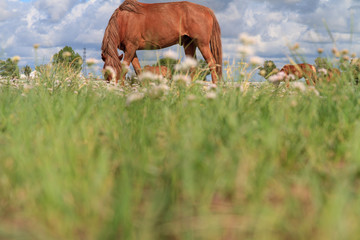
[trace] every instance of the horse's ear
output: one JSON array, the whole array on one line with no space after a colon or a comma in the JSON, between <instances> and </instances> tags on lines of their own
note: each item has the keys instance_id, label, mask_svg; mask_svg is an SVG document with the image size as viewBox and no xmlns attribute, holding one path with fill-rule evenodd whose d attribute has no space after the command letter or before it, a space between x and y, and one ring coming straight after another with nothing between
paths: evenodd
<instances>
[{"instance_id":1,"label":"horse's ear","mask_svg":"<svg viewBox=\"0 0 360 240\"><path fill-rule=\"evenodd\" d=\"M123 54L122 53L119 57L119 59L121 62L123 58Z\"/></svg>"},{"instance_id":2,"label":"horse's ear","mask_svg":"<svg viewBox=\"0 0 360 240\"><path fill-rule=\"evenodd\" d=\"M106 59L105 55L102 53L101 56L102 60L105 61Z\"/></svg>"}]
</instances>

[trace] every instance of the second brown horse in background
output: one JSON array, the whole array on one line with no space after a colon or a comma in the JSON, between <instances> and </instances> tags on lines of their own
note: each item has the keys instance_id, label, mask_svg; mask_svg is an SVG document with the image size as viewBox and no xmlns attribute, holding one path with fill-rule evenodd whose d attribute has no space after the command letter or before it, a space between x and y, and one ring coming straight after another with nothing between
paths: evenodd
<instances>
[{"instance_id":1,"label":"second brown horse in background","mask_svg":"<svg viewBox=\"0 0 360 240\"><path fill-rule=\"evenodd\" d=\"M165 66L153 66L145 65L143 71L145 71L150 72L154 74L159 75L165 78L170 79L171 79L172 75L170 69Z\"/></svg>"},{"instance_id":2,"label":"second brown horse in background","mask_svg":"<svg viewBox=\"0 0 360 240\"><path fill-rule=\"evenodd\" d=\"M284 73L288 76L289 76L293 75L295 78L294 80L305 78L307 85L311 85L310 80L315 86L317 77L316 74L317 72L315 67L313 65L305 63L300 63L302 64L291 65L289 64L284 66L284 67L279 71Z\"/></svg>"}]
</instances>

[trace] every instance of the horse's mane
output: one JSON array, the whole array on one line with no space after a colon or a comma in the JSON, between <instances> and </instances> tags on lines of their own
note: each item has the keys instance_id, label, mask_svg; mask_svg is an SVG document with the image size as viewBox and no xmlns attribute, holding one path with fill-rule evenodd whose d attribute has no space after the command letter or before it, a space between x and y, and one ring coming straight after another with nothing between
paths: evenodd
<instances>
[{"instance_id":1,"label":"horse's mane","mask_svg":"<svg viewBox=\"0 0 360 240\"><path fill-rule=\"evenodd\" d=\"M114 67L119 68L121 64L118 58L118 54L117 50L120 44L119 26L117 20L118 16L121 11L126 11L134 13L141 14L142 8L141 4L135 0L125 0L114 12L109 21L104 34L101 50L102 50L102 56L106 55L108 57L107 61L109 65Z\"/></svg>"},{"instance_id":2,"label":"horse's mane","mask_svg":"<svg viewBox=\"0 0 360 240\"><path fill-rule=\"evenodd\" d=\"M136 0L126 0L119 6L119 10L121 11L125 11L132 12L137 14L141 14L143 6Z\"/></svg>"},{"instance_id":3,"label":"horse's mane","mask_svg":"<svg viewBox=\"0 0 360 240\"><path fill-rule=\"evenodd\" d=\"M119 31L117 17L120 11L119 9L116 9L110 19L106 28L103 39L102 44L101 51L102 49L102 57L104 61L104 55L106 55L108 64L113 67L118 68L120 67L120 62L118 58L118 54L117 50L120 43Z\"/></svg>"}]
</instances>

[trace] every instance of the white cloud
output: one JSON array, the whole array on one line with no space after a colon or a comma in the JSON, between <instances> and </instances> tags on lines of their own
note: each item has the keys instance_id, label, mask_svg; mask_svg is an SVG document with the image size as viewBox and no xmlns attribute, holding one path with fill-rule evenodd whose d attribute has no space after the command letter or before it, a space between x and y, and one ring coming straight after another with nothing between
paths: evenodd
<instances>
[{"instance_id":1,"label":"white cloud","mask_svg":"<svg viewBox=\"0 0 360 240\"><path fill-rule=\"evenodd\" d=\"M39 11L39 10L32 6L27 14L26 14L22 20L26 22L27 24L27 28L29 29L33 29L35 27L34 24L46 19L46 16Z\"/></svg>"},{"instance_id":2,"label":"white cloud","mask_svg":"<svg viewBox=\"0 0 360 240\"><path fill-rule=\"evenodd\" d=\"M6 20L11 14L11 13L8 8L7 1L5 0L0 0L0 21Z\"/></svg>"},{"instance_id":3,"label":"white cloud","mask_svg":"<svg viewBox=\"0 0 360 240\"><path fill-rule=\"evenodd\" d=\"M70 0L55 1L51 0L38 0L34 2L34 6L41 11L47 14L48 16L48 20L55 21L57 21L64 17L73 6L78 3L78 1Z\"/></svg>"}]
</instances>

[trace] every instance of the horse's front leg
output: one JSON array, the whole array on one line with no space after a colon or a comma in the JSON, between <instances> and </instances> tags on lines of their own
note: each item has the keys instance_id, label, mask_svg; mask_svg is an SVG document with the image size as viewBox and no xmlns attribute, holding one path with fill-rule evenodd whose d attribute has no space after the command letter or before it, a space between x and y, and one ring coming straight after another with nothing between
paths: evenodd
<instances>
[{"instance_id":1,"label":"horse's front leg","mask_svg":"<svg viewBox=\"0 0 360 240\"><path fill-rule=\"evenodd\" d=\"M127 47L124 53L124 59L122 63L123 67L125 67L126 68L122 70L121 79L123 87L125 84L125 77L127 73L130 66L130 63L134 61L133 60L136 54L136 48L128 46ZM140 67L140 64L139 65Z\"/></svg>"},{"instance_id":2,"label":"horse's front leg","mask_svg":"<svg viewBox=\"0 0 360 240\"><path fill-rule=\"evenodd\" d=\"M141 71L141 66L138 58L136 52L132 61L132 64L137 75L138 76L140 75L142 70Z\"/></svg>"}]
</instances>

